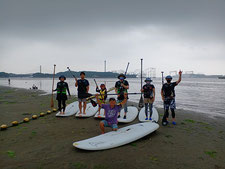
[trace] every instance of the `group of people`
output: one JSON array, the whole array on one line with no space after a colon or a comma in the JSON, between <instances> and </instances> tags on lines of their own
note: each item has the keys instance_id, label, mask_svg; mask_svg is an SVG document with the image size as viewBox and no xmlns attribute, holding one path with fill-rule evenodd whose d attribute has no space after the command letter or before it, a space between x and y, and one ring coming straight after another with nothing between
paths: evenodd
<instances>
[{"instance_id":1,"label":"group of people","mask_svg":"<svg viewBox=\"0 0 225 169\"><path fill-rule=\"evenodd\" d=\"M120 118L120 111L123 106L124 110L124 115L122 118L126 119L128 110L127 107L129 84L124 74L120 74L118 77L118 81L115 84L115 94L117 95L117 99L113 98L114 97L109 98L108 104L106 104L107 96L107 89L105 84L100 84L100 90L96 84L96 90L97 94L95 96L99 107L98 111L99 115L102 108L105 112L105 120L100 122L100 128L103 134L105 127L111 127L115 132L118 128L117 122L118 124L117 118ZM179 74L179 78L177 82L172 82L172 76L166 76L166 83L162 87L161 91L161 95L164 105L164 115L162 121L162 125L166 126L169 122L168 123L169 113L170 108L172 115L172 124L176 126L175 117L175 111L176 107L175 98L175 88L181 81L182 72L180 70ZM92 96L89 92L89 81L85 77L85 72L80 72L80 79L75 78L75 87L77 87L78 94L79 108L79 114L86 114L86 110L87 100L90 96ZM142 86L141 91L144 96L144 101L146 120L152 120L153 108L153 104L155 100L155 94L156 96L155 88L152 82L151 78L146 78L145 83L147 83ZM65 113L67 96L67 91L70 97L69 85L65 82L66 78L65 76L60 76L59 79L60 80L57 84L57 88L52 91L57 91L58 109L62 115Z\"/></svg>"}]
</instances>

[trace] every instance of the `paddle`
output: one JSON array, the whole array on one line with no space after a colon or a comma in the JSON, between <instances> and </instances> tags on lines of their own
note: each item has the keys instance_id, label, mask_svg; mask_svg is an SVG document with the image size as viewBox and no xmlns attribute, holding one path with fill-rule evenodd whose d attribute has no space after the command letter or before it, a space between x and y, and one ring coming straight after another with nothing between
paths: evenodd
<instances>
[{"instance_id":1,"label":"paddle","mask_svg":"<svg viewBox=\"0 0 225 169\"><path fill-rule=\"evenodd\" d=\"M144 106L143 92L142 94L141 92L141 96L139 102L139 108L143 108ZM142 87L142 77L143 63L143 59L141 59L141 89Z\"/></svg>"},{"instance_id":2,"label":"paddle","mask_svg":"<svg viewBox=\"0 0 225 169\"><path fill-rule=\"evenodd\" d=\"M125 76L126 76L128 69L130 63L128 61L127 67L125 72Z\"/></svg>"},{"instance_id":3,"label":"paddle","mask_svg":"<svg viewBox=\"0 0 225 169\"><path fill-rule=\"evenodd\" d=\"M163 77L164 72L163 71L161 72L162 76L162 86L164 83L164 75Z\"/></svg>"},{"instance_id":4,"label":"paddle","mask_svg":"<svg viewBox=\"0 0 225 169\"><path fill-rule=\"evenodd\" d=\"M52 92L51 103L51 108L55 107L54 106L53 94L54 86L55 73L55 69L56 65L54 64L53 78L52 88Z\"/></svg>"}]
</instances>

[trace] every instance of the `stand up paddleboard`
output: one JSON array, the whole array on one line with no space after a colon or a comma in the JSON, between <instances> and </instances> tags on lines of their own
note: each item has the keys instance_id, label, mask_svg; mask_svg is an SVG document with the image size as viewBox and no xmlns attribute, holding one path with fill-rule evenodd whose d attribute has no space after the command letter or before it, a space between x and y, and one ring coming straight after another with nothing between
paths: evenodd
<instances>
[{"instance_id":1,"label":"stand up paddleboard","mask_svg":"<svg viewBox=\"0 0 225 169\"><path fill-rule=\"evenodd\" d=\"M66 105L65 114L60 114L60 112L59 112L55 115L58 117L64 117L71 116L75 114L79 111L79 106L78 108L79 103L80 102L76 101L72 103L67 106Z\"/></svg>"},{"instance_id":2,"label":"stand up paddleboard","mask_svg":"<svg viewBox=\"0 0 225 169\"><path fill-rule=\"evenodd\" d=\"M79 112L74 116L79 117L81 118L84 117L90 117L95 115L98 109L98 106L94 107L93 107L91 103L88 103L86 109L86 114L81 113L83 114L79 114Z\"/></svg>"},{"instance_id":3,"label":"stand up paddleboard","mask_svg":"<svg viewBox=\"0 0 225 169\"><path fill-rule=\"evenodd\" d=\"M146 122L148 123L140 123L129 126L122 128L117 131L113 131L91 138L82 141L74 142L73 145L74 147L85 150L102 150L109 149L117 147L130 143L139 139L143 137L148 135L153 132L159 128L159 125L156 123L150 122Z\"/></svg>"},{"instance_id":4,"label":"stand up paddleboard","mask_svg":"<svg viewBox=\"0 0 225 169\"><path fill-rule=\"evenodd\" d=\"M123 123L128 123L134 121L138 114L138 109L137 108L133 106L129 106L128 109L128 111L126 115L126 119L123 119L124 115L124 109L121 110L120 114L120 118L118 118L118 122Z\"/></svg>"},{"instance_id":5,"label":"stand up paddleboard","mask_svg":"<svg viewBox=\"0 0 225 169\"><path fill-rule=\"evenodd\" d=\"M145 120L146 117L145 112L145 107L144 107L140 110L139 115L139 121L142 122L148 122L151 120ZM158 122L159 118L159 116L158 112L154 106L153 108L152 121ZM148 119L150 115L149 109L148 110Z\"/></svg>"},{"instance_id":6,"label":"stand up paddleboard","mask_svg":"<svg viewBox=\"0 0 225 169\"><path fill-rule=\"evenodd\" d=\"M98 111L97 112L94 117L96 118L103 119L105 118L104 112L106 111L103 109L101 109L100 111L100 115Z\"/></svg>"}]
</instances>

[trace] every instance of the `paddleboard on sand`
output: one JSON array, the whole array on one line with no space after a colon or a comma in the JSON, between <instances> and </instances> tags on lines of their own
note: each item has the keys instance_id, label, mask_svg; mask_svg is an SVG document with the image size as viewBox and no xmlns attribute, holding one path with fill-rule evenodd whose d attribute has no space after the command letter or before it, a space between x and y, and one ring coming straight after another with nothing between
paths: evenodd
<instances>
[{"instance_id":1,"label":"paddleboard on sand","mask_svg":"<svg viewBox=\"0 0 225 169\"><path fill-rule=\"evenodd\" d=\"M71 116L75 114L79 111L79 106L78 108L79 103L80 102L76 101L72 103L67 106L66 105L65 114L60 114L60 112L59 112L55 115L58 117L64 117Z\"/></svg>"},{"instance_id":2,"label":"paddleboard on sand","mask_svg":"<svg viewBox=\"0 0 225 169\"><path fill-rule=\"evenodd\" d=\"M96 118L103 119L105 118L105 114L104 116L105 111L106 110L102 109L100 111L100 115L98 110L94 117Z\"/></svg>"},{"instance_id":3,"label":"paddleboard on sand","mask_svg":"<svg viewBox=\"0 0 225 169\"><path fill-rule=\"evenodd\" d=\"M91 103L88 103L86 108L86 112L84 115L82 111L82 114L79 113L79 111L76 115L76 117L82 117L80 118L85 117L90 117L95 115L98 109L98 107L99 106L93 107Z\"/></svg>"},{"instance_id":4,"label":"paddleboard on sand","mask_svg":"<svg viewBox=\"0 0 225 169\"><path fill-rule=\"evenodd\" d=\"M146 117L145 112L145 107L144 107L140 110L139 115L139 121L142 122L149 122L150 121L149 119L150 113L148 108L148 120L145 120ZM152 121L158 122L159 118L159 116L158 112L154 106L153 108Z\"/></svg>"},{"instance_id":5,"label":"paddleboard on sand","mask_svg":"<svg viewBox=\"0 0 225 169\"><path fill-rule=\"evenodd\" d=\"M126 115L126 119L123 119L124 115L124 110L123 108L120 112L120 118L118 118L118 122L123 123L128 123L134 121L138 114L138 109L136 107L132 106L128 106L128 111Z\"/></svg>"},{"instance_id":6,"label":"paddleboard on sand","mask_svg":"<svg viewBox=\"0 0 225 169\"><path fill-rule=\"evenodd\" d=\"M80 149L87 150L102 150L109 149L121 146L127 144L128 144L141 138L148 135L153 132L159 128L159 125L156 123L151 122L147 122L145 123L140 123L132 125L122 128L117 131L112 131L95 137L73 143L73 146Z\"/></svg>"}]
</instances>

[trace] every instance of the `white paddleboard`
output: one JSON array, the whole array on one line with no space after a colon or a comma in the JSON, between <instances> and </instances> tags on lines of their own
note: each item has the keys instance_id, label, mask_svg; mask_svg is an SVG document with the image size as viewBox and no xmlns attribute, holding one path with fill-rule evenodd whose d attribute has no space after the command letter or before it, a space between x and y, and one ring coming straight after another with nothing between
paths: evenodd
<instances>
[{"instance_id":1,"label":"white paddleboard","mask_svg":"<svg viewBox=\"0 0 225 169\"><path fill-rule=\"evenodd\" d=\"M142 122L149 122L150 120L145 120L146 117L145 112L145 107L144 107L140 110L139 115L139 121ZM158 122L159 118L159 116L158 112L154 106L153 108L152 121ZM148 108L148 119L149 119L150 113Z\"/></svg>"},{"instance_id":2,"label":"white paddleboard","mask_svg":"<svg viewBox=\"0 0 225 169\"><path fill-rule=\"evenodd\" d=\"M102 109L100 111L100 115L98 110L94 117L96 118L103 119L105 118L105 114L104 116L105 111L106 110Z\"/></svg>"},{"instance_id":3,"label":"white paddleboard","mask_svg":"<svg viewBox=\"0 0 225 169\"><path fill-rule=\"evenodd\" d=\"M122 128L117 131L112 131L95 137L73 143L73 147L74 146L77 148L87 150L102 150L109 149L117 147L130 143L139 139L153 132L159 128L159 125L156 123L148 122L146 123L140 123L132 125Z\"/></svg>"},{"instance_id":4,"label":"white paddleboard","mask_svg":"<svg viewBox=\"0 0 225 169\"><path fill-rule=\"evenodd\" d=\"M80 118L85 117L90 117L95 115L98 109L98 106L94 107L93 107L91 103L88 103L86 109L86 114L83 114L83 111L82 114L79 114L79 111L76 115L76 117L82 117Z\"/></svg>"},{"instance_id":5,"label":"white paddleboard","mask_svg":"<svg viewBox=\"0 0 225 169\"><path fill-rule=\"evenodd\" d=\"M75 114L79 111L79 105L78 107L79 103L80 102L76 101L72 103L67 106L66 105L65 114L60 114L60 112L59 112L55 115L58 117L64 117L71 116Z\"/></svg>"},{"instance_id":6,"label":"white paddleboard","mask_svg":"<svg viewBox=\"0 0 225 169\"><path fill-rule=\"evenodd\" d=\"M123 108L120 112L120 118L118 118L118 122L123 123L128 123L134 121L138 114L138 109L136 107L132 106L128 106L128 111L126 115L126 119L123 119L124 115L124 110Z\"/></svg>"}]
</instances>

